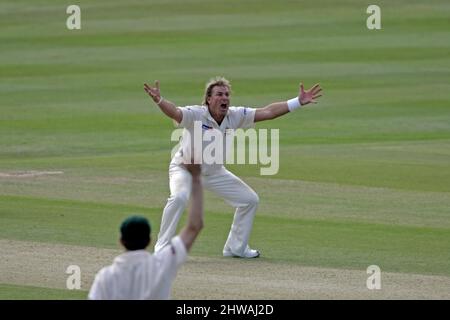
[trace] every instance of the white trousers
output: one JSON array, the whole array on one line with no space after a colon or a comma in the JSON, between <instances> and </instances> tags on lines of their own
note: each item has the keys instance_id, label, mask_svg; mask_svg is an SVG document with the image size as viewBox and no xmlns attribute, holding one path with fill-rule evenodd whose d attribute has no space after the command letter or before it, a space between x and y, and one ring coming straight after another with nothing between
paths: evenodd
<instances>
[{"instance_id":1,"label":"white trousers","mask_svg":"<svg viewBox=\"0 0 450 320\"><path fill-rule=\"evenodd\" d=\"M224 199L227 203L236 208L233 223L223 250L230 251L236 255L242 255L247 247L259 199L258 195L244 182L224 167L211 174L202 175L202 183L204 188L213 192ZM189 172L182 166L171 164L169 169L170 191L170 196L164 209L159 233L157 242L155 246L155 253L167 245L175 234L178 222L188 203L190 197L192 186L192 178Z\"/></svg>"}]
</instances>

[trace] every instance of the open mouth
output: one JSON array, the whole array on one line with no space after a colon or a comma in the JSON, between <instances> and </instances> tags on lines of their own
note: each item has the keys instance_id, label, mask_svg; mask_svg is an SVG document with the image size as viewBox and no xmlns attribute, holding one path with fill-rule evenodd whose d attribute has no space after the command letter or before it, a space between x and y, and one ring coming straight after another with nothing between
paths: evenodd
<instances>
[{"instance_id":1,"label":"open mouth","mask_svg":"<svg viewBox=\"0 0 450 320\"><path fill-rule=\"evenodd\" d=\"M228 105L225 103L224 103L219 106L223 109L227 109Z\"/></svg>"}]
</instances>

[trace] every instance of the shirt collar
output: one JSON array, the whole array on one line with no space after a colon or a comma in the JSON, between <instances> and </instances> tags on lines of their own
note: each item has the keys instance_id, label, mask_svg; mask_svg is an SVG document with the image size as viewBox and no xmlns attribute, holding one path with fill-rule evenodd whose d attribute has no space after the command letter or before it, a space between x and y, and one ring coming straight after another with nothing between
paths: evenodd
<instances>
[{"instance_id":1,"label":"shirt collar","mask_svg":"<svg viewBox=\"0 0 450 320\"><path fill-rule=\"evenodd\" d=\"M228 120L229 112L230 114L230 110L228 107L227 113L222 121L222 122L219 126L218 124L214 118L212 116L209 111L209 108L206 104L206 111L205 115L208 120L214 123L217 127L221 128L224 124L224 122Z\"/></svg>"},{"instance_id":2,"label":"shirt collar","mask_svg":"<svg viewBox=\"0 0 450 320\"><path fill-rule=\"evenodd\" d=\"M121 254L114 259L114 263L119 264L130 264L141 261L143 259L147 258L150 254L147 250L141 249L143 250L135 250L127 251Z\"/></svg>"}]
</instances>

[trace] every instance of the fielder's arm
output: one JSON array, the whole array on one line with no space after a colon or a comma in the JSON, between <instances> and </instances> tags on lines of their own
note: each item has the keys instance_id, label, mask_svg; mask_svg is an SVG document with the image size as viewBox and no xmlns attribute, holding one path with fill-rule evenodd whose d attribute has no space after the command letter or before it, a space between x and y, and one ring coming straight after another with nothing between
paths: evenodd
<instances>
[{"instance_id":1,"label":"fielder's arm","mask_svg":"<svg viewBox=\"0 0 450 320\"><path fill-rule=\"evenodd\" d=\"M185 164L186 169L191 173L192 177L192 184L191 203L188 217L187 221L187 225L182 229L180 233L180 237L184 243L187 251L189 251L194 241L200 232L203 227L203 193L201 181L201 166L197 164Z\"/></svg>"},{"instance_id":2,"label":"fielder's arm","mask_svg":"<svg viewBox=\"0 0 450 320\"><path fill-rule=\"evenodd\" d=\"M157 105L159 106L163 113L178 123L181 123L183 115L181 110L177 108L175 104L161 97L159 83L158 79L155 82L155 87L152 87L145 83L144 85L144 89Z\"/></svg>"},{"instance_id":3,"label":"fielder's arm","mask_svg":"<svg viewBox=\"0 0 450 320\"><path fill-rule=\"evenodd\" d=\"M274 119L283 115L290 112L287 101L283 102L276 102L269 105L263 108L257 109L255 115L254 122L269 120ZM323 95L319 94L322 90L319 84L314 85L310 90L305 91L302 83L301 82L298 97L298 101L301 106L311 103L317 103L316 99Z\"/></svg>"}]
</instances>

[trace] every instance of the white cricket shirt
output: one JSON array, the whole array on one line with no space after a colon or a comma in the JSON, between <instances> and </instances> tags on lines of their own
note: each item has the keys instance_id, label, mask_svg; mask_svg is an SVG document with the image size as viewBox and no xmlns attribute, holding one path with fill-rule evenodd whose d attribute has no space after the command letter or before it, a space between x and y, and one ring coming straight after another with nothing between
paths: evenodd
<instances>
[{"instance_id":1,"label":"white cricket shirt","mask_svg":"<svg viewBox=\"0 0 450 320\"><path fill-rule=\"evenodd\" d=\"M223 140L223 145L221 161L218 163L208 163L202 162L202 174L208 174L212 173L216 170L221 168L226 161L226 156L230 146L226 144L226 140L227 130L240 128L245 129L254 127L254 120L256 109L245 107L229 107L227 114L219 126L209 112L209 111L207 106L200 106L195 106L179 107L183 114L182 120L180 124L175 123L177 127L184 129L180 145L171 162L171 164L180 165L183 161L183 154L191 148L194 135L194 124L197 120L201 122L202 135L204 136L208 130L217 130L221 133ZM202 152L214 140L204 141L202 138Z\"/></svg>"},{"instance_id":2,"label":"white cricket shirt","mask_svg":"<svg viewBox=\"0 0 450 320\"><path fill-rule=\"evenodd\" d=\"M179 236L175 236L172 240L170 244L155 254L151 254L145 250L140 250L128 251L116 257L112 265L103 268L97 274L88 296L92 300L154 300L169 299L171 288L177 272L180 267L187 258L187 252L184 244Z\"/></svg>"}]
</instances>

